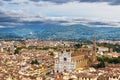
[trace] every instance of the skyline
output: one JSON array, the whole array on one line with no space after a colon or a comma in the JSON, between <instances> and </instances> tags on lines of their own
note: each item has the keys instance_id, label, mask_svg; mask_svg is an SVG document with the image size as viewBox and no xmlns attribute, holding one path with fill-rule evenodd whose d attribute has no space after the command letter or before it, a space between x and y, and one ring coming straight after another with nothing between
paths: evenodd
<instances>
[{"instance_id":1,"label":"skyline","mask_svg":"<svg viewBox=\"0 0 120 80\"><path fill-rule=\"evenodd\" d=\"M120 27L120 1L118 0L80 0L42 0L7 0L4 0L0 1L0 28L16 27L25 23L32 22L40 22L41 25L41 22L46 24L48 23L64 25L80 24L89 26L90 27Z\"/></svg>"}]
</instances>

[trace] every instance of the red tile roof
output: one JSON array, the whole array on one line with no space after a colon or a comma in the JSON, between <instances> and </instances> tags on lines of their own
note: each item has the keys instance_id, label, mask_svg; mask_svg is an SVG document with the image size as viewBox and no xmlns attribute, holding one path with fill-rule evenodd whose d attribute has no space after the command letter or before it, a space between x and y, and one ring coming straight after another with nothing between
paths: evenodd
<instances>
[{"instance_id":1,"label":"red tile roof","mask_svg":"<svg viewBox=\"0 0 120 80\"><path fill-rule=\"evenodd\" d=\"M72 57L77 56L81 56L85 54L79 52L77 53L72 53L71 55Z\"/></svg>"}]
</instances>

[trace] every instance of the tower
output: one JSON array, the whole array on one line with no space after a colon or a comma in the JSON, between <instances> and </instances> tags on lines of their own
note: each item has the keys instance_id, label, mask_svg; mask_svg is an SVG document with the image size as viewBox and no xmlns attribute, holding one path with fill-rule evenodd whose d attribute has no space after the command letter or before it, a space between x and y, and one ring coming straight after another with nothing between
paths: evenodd
<instances>
[{"instance_id":1,"label":"tower","mask_svg":"<svg viewBox=\"0 0 120 80\"><path fill-rule=\"evenodd\" d=\"M95 62L96 60L96 55L97 57L96 50L96 36L94 36L93 43L93 50L92 57L92 61Z\"/></svg>"}]
</instances>

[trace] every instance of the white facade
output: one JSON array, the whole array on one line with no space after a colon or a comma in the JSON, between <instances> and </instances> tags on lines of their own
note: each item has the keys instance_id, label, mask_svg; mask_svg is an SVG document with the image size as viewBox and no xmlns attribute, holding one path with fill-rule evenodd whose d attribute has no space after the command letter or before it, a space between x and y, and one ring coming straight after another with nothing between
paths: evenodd
<instances>
[{"instance_id":1,"label":"white facade","mask_svg":"<svg viewBox=\"0 0 120 80\"><path fill-rule=\"evenodd\" d=\"M59 59L55 61L55 72L64 72L65 71L70 72L75 69L75 62L72 62L71 59L71 54L67 52L64 52L60 54Z\"/></svg>"},{"instance_id":2,"label":"white facade","mask_svg":"<svg viewBox=\"0 0 120 80\"><path fill-rule=\"evenodd\" d=\"M98 47L98 51L103 51L101 52L108 51L109 51L109 48L107 47Z\"/></svg>"},{"instance_id":3,"label":"white facade","mask_svg":"<svg viewBox=\"0 0 120 80\"><path fill-rule=\"evenodd\" d=\"M98 52L96 53L103 55L105 51L106 52L109 51L109 48L105 47L98 47Z\"/></svg>"}]
</instances>

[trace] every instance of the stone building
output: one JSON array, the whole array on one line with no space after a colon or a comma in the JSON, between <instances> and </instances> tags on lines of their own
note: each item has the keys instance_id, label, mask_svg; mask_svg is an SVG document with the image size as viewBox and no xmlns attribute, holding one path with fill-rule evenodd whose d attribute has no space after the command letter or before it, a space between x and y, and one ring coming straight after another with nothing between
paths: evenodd
<instances>
[{"instance_id":1,"label":"stone building","mask_svg":"<svg viewBox=\"0 0 120 80\"><path fill-rule=\"evenodd\" d=\"M55 72L73 72L71 71L76 70L80 68L84 68L88 66L87 61L87 59L84 54L80 53L73 53L64 51L64 52L61 53L59 59L55 61Z\"/></svg>"},{"instance_id":2,"label":"stone building","mask_svg":"<svg viewBox=\"0 0 120 80\"><path fill-rule=\"evenodd\" d=\"M55 63L55 72L60 72L69 71L69 72L75 69L76 68L75 64L76 66L76 63L72 61L71 55L72 54L65 51L63 53L62 51L59 57L60 58L56 60Z\"/></svg>"},{"instance_id":3,"label":"stone building","mask_svg":"<svg viewBox=\"0 0 120 80\"><path fill-rule=\"evenodd\" d=\"M93 65L96 61L96 55L97 57L96 50L96 40L94 37L93 46L90 50L90 48L80 48L79 51L75 52L74 51L66 52L65 50L59 54L57 59L55 61L55 67L54 65L55 68L54 69L55 73L61 73L68 72L69 73L75 71L81 70L87 68L89 66ZM58 78L57 80L59 80Z\"/></svg>"}]
</instances>

